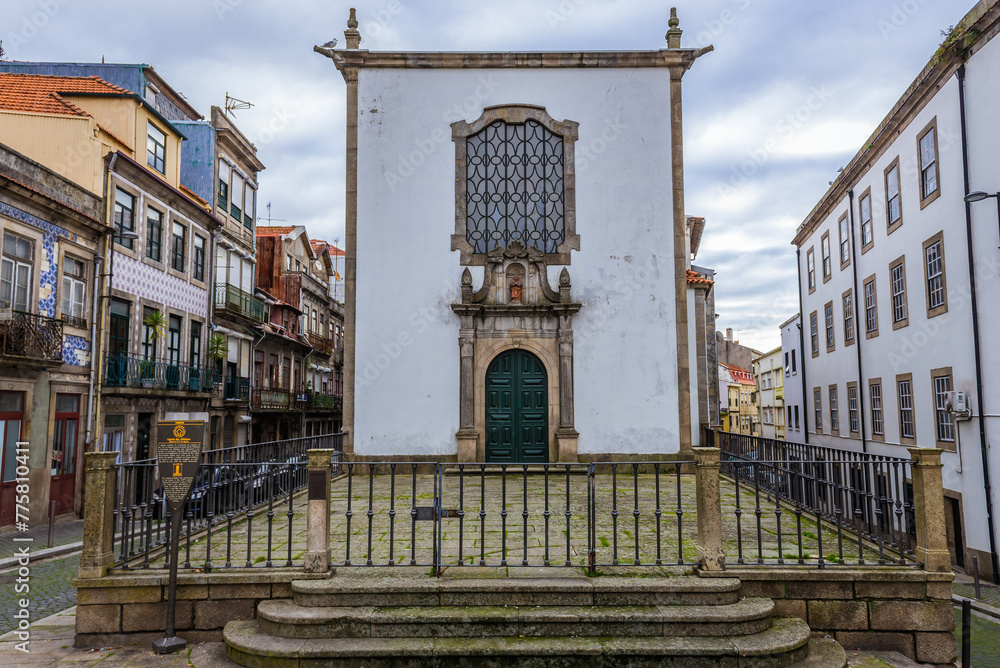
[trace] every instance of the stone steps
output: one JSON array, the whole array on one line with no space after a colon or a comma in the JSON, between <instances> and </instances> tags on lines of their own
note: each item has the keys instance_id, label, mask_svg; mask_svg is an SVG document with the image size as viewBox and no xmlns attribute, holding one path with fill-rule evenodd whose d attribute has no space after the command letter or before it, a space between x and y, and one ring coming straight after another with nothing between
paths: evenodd
<instances>
[{"instance_id":1,"label":"stone steps","mask_svg":"<svg viewBox=\"0 0 1000 668\"><path fill-rule=\"evenodd\" d=\"M694 636L704 637L749 635L765 631L770 627L774 604L767 598L747 598L732 604L712 606L428 606L393 607L354 606L348 607L301 607L286 599L265 601L258 606L258 622L263 631L275 636L290 638L370 637L375 638L427 637L535 637Z\"/></svg>"},{"instance_id":2,"label":"stone steps","mask_svg":"<svg viewBox=\"0 0 1000 668\"><path fill-rule=\"evenodd\" d=\"M663 577L640 578L634 577L550 577L475 578L469 577L419 578L387 577L335 577L327 580L295 581L292 586L295 605L306 607L393 606L675 606L710 606L735 604L740 598L740 581L736 578ZM469 575L476 575L475 567L469 567Z\"/></svg>"},{"instance_id":3,"label":"stone steps","mask_svg":"<svg viewBox=\"0 0 1000 668\"><path fill-rule=\"evenodd\" d=\"M238 664L258 668L304 668L308 666L430 666L443 668L453 666L571 666L607 668L689 668L693 666L717 666L767 668L785 668L807 659L810 653L810 632L805 623L797 619L775 619L770 629L756 634L729 637L594 637L382 638L324 638L302 639L281 638L265 633L254 621L230 622L224 632L229 658ZM817 663L815 654L809 668L843 668L836 659Z\"/></svg>"},{"instance_id":4,"label":"stone steps","mask_svg":"<svg viewBox=\"0 0 1000 668\"><path fill-rule=\"evenodd\" d=\"M443 577L431 577L417 569L362 569L323 580L293 581L293 598L262 601L257 608L257 620L229 622L224 632L229 657L238 664L260 668L460 666L528 666L622 668L713 666L768 668L843 668L845 655L834 641L811 637L809 627L799 619L773 618L774 604L770 598L741 598L740 579L687 576L584 576L568 569L553 577L553 569L448 569Z\"/></svg>"}]
</instances>

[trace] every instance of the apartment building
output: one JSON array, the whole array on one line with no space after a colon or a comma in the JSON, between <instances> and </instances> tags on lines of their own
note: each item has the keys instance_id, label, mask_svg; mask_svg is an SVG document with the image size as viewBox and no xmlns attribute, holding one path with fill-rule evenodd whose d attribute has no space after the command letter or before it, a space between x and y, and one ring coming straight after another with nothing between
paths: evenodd
<instances>
[{"instance_id":1,"label":"apartment building","mask_svg":"<svg viewBox=\"0 0 1000 668\"><path fill-rule=\"evenodd\" d=\"M1000 142L1000 131L995 122L1000 86L1000 16L998 0L984 0L962 19L798 229L793 242L798 251L805 349L803 353L810 442L886 455L907 456L906 447L941 448L950 545L955 567L969 567L972 555L978 556L980 572L997 572L995 501L990 480L996 480L1000 458L989 446L1000 438L1000 349L987 338L1000 324L995 304L1000 303L1000 256L996 209L1000 187L1000 166L993 150Z\"/></svg>"},{"instance_id":2,"label":"apartment building","mask_svg":"<svg viewBox=\"0 0 1000 668\"><path fill-rule=\"evenodd\" d=\"M759 414L760 436L785 440L784 383L784 369L782 365L782 350L780 346L773 350L753 359L753 373L757 389L757 401Z\"/></svg>"},{"instance_id":3,"label":"apartment building","mask_svg":"<svg viewBox=\"0 0 1000 668\"><path fill-rule=\"evenodd\" d=\"M785 440L795 443L808 443L808 435L806 427L807 417L804 410L803 397L803 381L805 377L802 367L801 348L801 317L797 314L781 324L781 348L783 368L783 400L785 415Z\"/></svg>"}]
</instances>

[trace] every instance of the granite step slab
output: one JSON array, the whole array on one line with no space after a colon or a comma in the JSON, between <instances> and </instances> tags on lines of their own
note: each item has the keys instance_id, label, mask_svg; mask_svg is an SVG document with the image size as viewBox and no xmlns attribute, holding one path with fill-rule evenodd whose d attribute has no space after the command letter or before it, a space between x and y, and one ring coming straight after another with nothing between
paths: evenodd
<instances>
[{"instance_id":1,"label":"granite step slab","mask_svg":"<svg viewBox=\"0 0 1000 668\"><path fill-rule=\"evenodd\" d=\"M378 637L502 637L513 636L536 637L595 636L733 636L759 633L769 628L774 605L768 598L746 598L733 604L714 606L366 606L332 607L299 606L289 599L265 600L258 605L257 616L261 628L272 635L289 638Z\"/></svg>"},{"instance_id":2,"label":"granite step slab","mask_svg":"<svg viewBox=\"0 0 1000 668\"><path fill-rule=\"evenodd\" d=\"M324 580L305 580L292 582L293 597L297 605L318 607L383 606L502 606L561 605L602 606L725 605L737 602L740 597L740 581L736 578L700 578L692 576L639 578L633 577L572 577L460 578L412 578L384 577L374 574L366 577L335 577Z\"/></svg>"},{"instance_id":3,"label":"granite step slab","mask_svg":"<svg viewBox=\"0 0 1000 668\"><path fill-rule=\"evenodd\" d=\"M256 668L372 667L397 668L416 666L446 667L457 666L594 666L598 668L696 668L700 666L724 666L734 668L787 668L807 658L810 646L810 630L800 619L777 619L767 631L740 638L711 637L665 637L555 638L551 637L437 638L352 638L296 639L275 637L262 631L255 620L230 622L223 631L229 658L240 665ZM808 668L843 668L835 663L819 663Z\"/></svg>"}]
</instances>

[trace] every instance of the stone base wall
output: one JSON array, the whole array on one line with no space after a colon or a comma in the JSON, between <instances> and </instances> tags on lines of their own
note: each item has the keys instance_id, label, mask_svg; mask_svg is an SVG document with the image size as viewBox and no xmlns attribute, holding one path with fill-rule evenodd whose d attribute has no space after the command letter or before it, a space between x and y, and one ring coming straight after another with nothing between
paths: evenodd
<instances>
[{"instance_id":1,"label":"stone base wall","mask_svg":"<svg viewBox=\"0 0 1000 668\"><path fill-rule=\"evenodd\" d=\"M805 621L814 632L825 632L832 636L847 650L896 651L924 664L953 667L957 654L954 632L954 615L951 602L953 574L928 572L909 569L866 569L831 566L825 569L730 567L725 572L700 572L703 577L739 577L742 582L742 596L774 599L776 616L797 617Z\"/></svg>"},{"instance_id":2,"label":"stone base wall","mask_svg":"<svg viewBox=\"0 0 1000 668\"><path fill-rule=\"evenodd\" d=\"M142 574L118 573L99 579L75 579L72 585L77 588L77 606L75 647L84 648L128 644L144 644L164 635L169 578L166 571L151 573L145 570ZM217 641L222 639L222 630L229 621L254 619L259 601L275 598L292 598L291 580L327 578L329 574L307 574L298 569L267 570L261 569L241 569L208 574L196 573L179 574L176 601L176 631L190 642Z\"/></svg>"}]
</instances>

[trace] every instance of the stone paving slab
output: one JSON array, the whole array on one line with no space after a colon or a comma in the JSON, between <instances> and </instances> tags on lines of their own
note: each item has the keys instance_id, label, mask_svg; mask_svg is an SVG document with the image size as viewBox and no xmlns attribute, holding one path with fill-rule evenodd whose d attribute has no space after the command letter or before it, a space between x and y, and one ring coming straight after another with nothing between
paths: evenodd
<instances>
[{"instance_id":1,"label":"stone paving slab","mask_svg":"<svg viewBox=\"0 0 1000 668\"><path fill-rule=\"evenodd\" d=\"M33 526L27 531L22 532L15 529L0 533L0 563L17 555L19 548L26 544L30 545L32 552L37 552L48 548L82 544L83 534L83 519L75 519L57 520L54 526L54 536L53 545L48 545L48 524L41 524ZM31 539L25 543L15 539Z\"/></svg>"}]
</instances>

